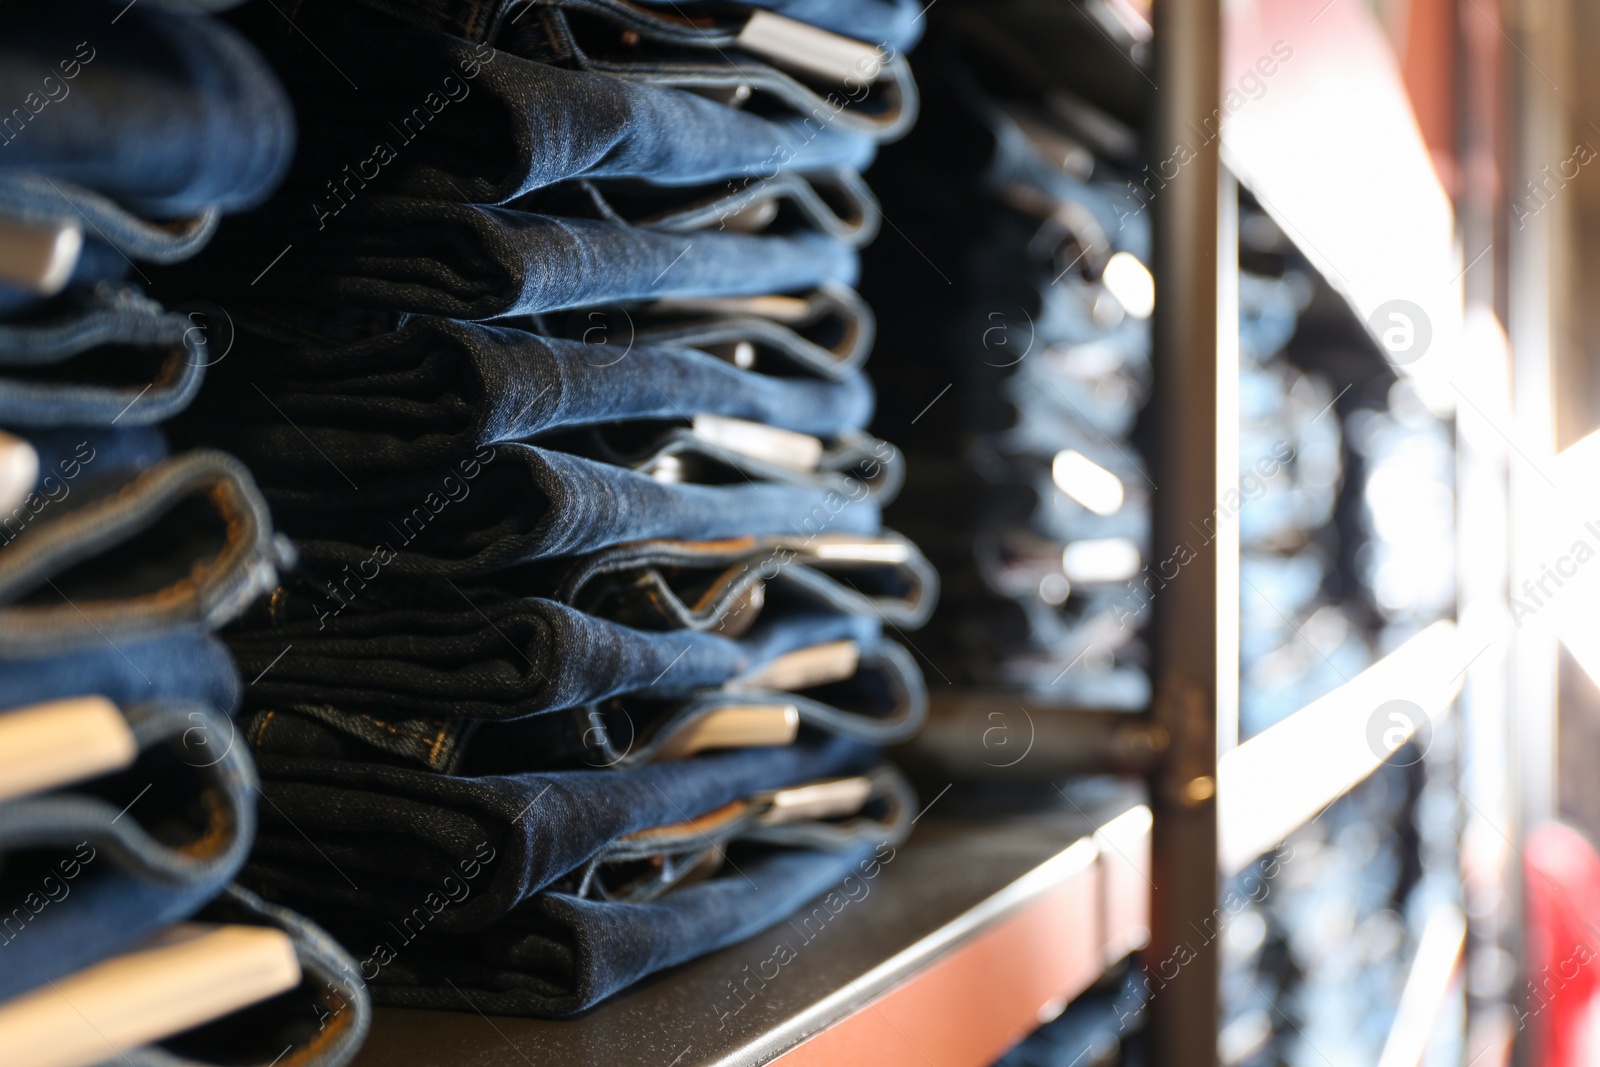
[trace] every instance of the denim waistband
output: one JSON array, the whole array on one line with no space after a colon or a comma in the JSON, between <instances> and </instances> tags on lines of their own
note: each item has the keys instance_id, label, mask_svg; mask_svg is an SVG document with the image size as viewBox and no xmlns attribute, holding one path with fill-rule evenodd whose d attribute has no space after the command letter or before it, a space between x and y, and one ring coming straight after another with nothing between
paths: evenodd
<instances>
[{"instance_id":1,"label":"denim waistband","mask_svg":"<svg viewBox=\"0 0 1600 1067\"><path fill-rule=\"evenodd\" d=\"M471 896L433 918L437 930L461 932L484 929L551 882L581 866L606 844L626 834L695 817L761 791L813 780L862 772L873 764L871 751L846 738L776 748L748 749L598 774L590 770L459 778L418 770L343 761L260 757L264 778L263 832L247 869L250 879L275 892L391 916L406 916L440 876L458 876L469 861L480 870ZM333 865L349 874L360 888L354 890Z\"/></svg>"},{"instance_id":2,"label":"denim waistband","mask_svg":"<svg viewBox=\"0 0 1600 1067\"><path fill-rule=\"evenodd\" d=\"M161 218L207 210L242 210L260 201L282 176L293 148L293 119L288 100L259 55L233 29L215 20L183 17L147 6L121 11L109 0L87 0L42 14L24 5L8 6L0 16L0 99L21 102L0 125L0 157L7 169L29 170L94 189L138 210Z\"/></svg>"},{"instance_id":3,"label":"denim waistband","mask_svg":"<svg viewBox=\"0 0 1600 1067\"><path fill-rule=\"evenodd\" d=\"M289 935L302 975L298 989L158 1044L127 1050L99 1067L340 1067L354 1058L371 1025L371 998L354 959L326 931L294 912L265 900L236 885L229 885L198 917L204 921L271 926Z\"/></svg>"},{"instance_id":4,"label":"denim waistband","mask_svg":"<svg viewBox=\"0 0 1600 1067\"><path fill-rule=\"evenodd\" d=\"M893 626L915 628L927 620L938 597L938 575L927 559L909 540L888 532L870 538L819 532L805 537L738 537L720 541L646 541L618 546L581 559L565 574L555 594L558 599L590 611L644 625L661 625L691 629L725 628L733 622L728 616L748 600L752 585L780 583L794 586L806 598L838 610L879 618ZM694 594L677 592L675 578L688 575Z\"/></svg>"},{"instance_id":5,"label":"denim waistband","mask_svg":"<svg viewBox=\"0 0 1600 1067\"><path fill-rule=\"evenodd\" d=\"M865 133L791 114L768 118L677 89L541 64L503 51L408 27L350 4L301 5L291 26L275 11L244 9L239 18L254 23L302 108L304 146L288 191L279 200L311 222L342 223L343 205L367 197L366 184L381 175L385 190L496 205L569 178L634 179L673 186L760 179L788 170L863 169L875 156L875 140ZM377 35L386 42L380 54L367 45ZM352 92L346 76L363 89ZM319 42L321 55L305 38Z\"/></svg>"},{"instance_id":6,"label":"denim waistband","mask_svg":"<svg viewBox=\"0 0 1600 1067\"><path fill-rule=\"evenodd\" d=\"M418 576L458 578L484 574L530 560L578 555L619 543L648 538L710 538L805 531L816 527L844 533L873 533L879 528L880 512L864 489L852 497L828 490L765 484L698 485L664 483L636 472L524 444L500 444L464 460L434 477L340 493L271 487L267 491L282 529L295 537L308 564L332 572L347 566L363 585L382 571Z\"/></svg>"},{"instance_id":7,"label":"denim waistband","mask_svg":"<svg viewBox=\"0 0 1600 1067\"><path fill-rule=\"evenodd\" d=\"M147 425L166 420L189 405L199 390L209 360L204 336L185 315L167 311L132 287L103 287L69 296L71 307L64 315L25 324L0 324L0 368L59 365L55 376L34 373L25 378L0 376L0 423L14 426ZM95 379L123 380L133 356L124 351L92 352L100 346L130 346L161 360L146 386L94 384Z\"/></svg>"},{"instance_id":8,"label":"denim waistband","mask_svg":"<svg viewBox=\"0 0 1600 1067\"><path fill-rule=\"evenodd\" d=\"M84 228L86 242L99 240L130 259L162 264L178 262L194 255L207 244L217 229L221 213L212 207L200 210L191 217L163 221L145 220L117 204L114 200L65 180L28 172L0 172L0 214L25 221L76 224Z\"/></svg>"},{"instance_id":9,"label":"denim waistband","mask_svg":"<svg viewBox=\"0 0 1600 1067\"><path fill-rule=\"evenodd\" d=\"M214 636L188 631L181 631L150 639L96 644L59 653L26 659L0 659L0 691L8 703L32 704L86 694L102 695L121 706L153 701L197 702L228 715L239 706L241 685L229 651Z\"/></svg>"},{"instance_id":10,"label":"denim waistband","mask_svg":"<svg viewBox=\"0 0 1600 1067\"><path fill-rule=\"evenodd\" d=\"M301 479L344 485L339 470L358 482L367 474L392 477L494 444L530 438L544 432L628 420L679 420L702 414L724 415L827 438L865 426L872 414L873 392L864 376L857 374L838 382L758 374L689 347L646 344L621 336L604 345L539 336L512 328L418 317L397 331L345 346L310 345L284 350L241 335L232 358L211 374L214 388L237 403L211 405L192 416L206 425L206 436L239 453L264 480Z\"/></svg>"},{"instance_id":11,"label":"denim waistband","mask_svg":"<svg viewBox=\"0 0 1600 1067\"><path fill-rule=\"evenodd\" d=\"M526 315L627 301L692 296L733 296L802 291L828 282L853 285L859 268L855 251L839 242L812 232L777 238L711 231L680 235L586 219L562 219L499 208L373 195L352 204L347 224L318 242L314 234L302 242L298 259L260 280L262 287L315 302L335 301L365 308L479 320ZM248 261L265 260L282 250L282 226L239 238L253 248Z\"/></svg>"},{"instance_id":12,"label":"denim waistband","mask_svg":"<svg viewBox=\"0 0 1600 1067\"><path fill-rule=\"evenodd\" d=\"M185 627L217 628L237 615L250 600L277 584L277 567L291 564L294 552L285 539L274 535L268 510L248 472L237 460L217 452L196 451L165 461L138 476L119 491L42 524L0 550L0 641L3 656L36 655L112 641L141 638ZM127 583L144 577L154 588L134 586L127 595L106 595L103 575L84 580L82 589L68 581L64 589L51 580L132 541L156 525L187 498L202 498L226 527L225 540L209 559L156 562L130 557L116 579ZM62 605L24 599L44 584L68 601ZM142 575L128 574L143 566Z\"/></svg>"}]
</instances>

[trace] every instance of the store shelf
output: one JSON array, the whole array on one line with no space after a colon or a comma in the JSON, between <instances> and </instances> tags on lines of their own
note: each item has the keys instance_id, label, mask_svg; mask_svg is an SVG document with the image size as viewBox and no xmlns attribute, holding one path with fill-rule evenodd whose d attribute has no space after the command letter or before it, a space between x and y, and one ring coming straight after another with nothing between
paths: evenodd
<instances>
[{"instance_id":1,"label":"store shelf","mask_svg":"<svg viewBox=\"0 0 1600 1067\"><path fill-rule=\"evenodd\" d=\"M917 736L895 752L896 762L945 779L1015 783L1020 780L1050 781L1068 774L1148 774L1169 746L1166 732L1143 715L1125 711L1093 709L1047 702L1034 695L994 689L974 689L931 693L928 720Z\"/></svg>"},{"instance_id":2,"label":"store shelf","mask_svg":"<svg viewBox=\"0 0 1600 1067\"><path fill-rule=\"evenodd\" d=\"M1457 693L1469 660L1453 622L1434 624L1351 680L1221 757L1218 769L1219 840L1224 874L1237 872L1276 845L1367 776L1421 729L1431 730Z\"/></svg>"},{"instance_id":3,"label":"store shelf","mask_svg":"<svg viewBox=\"0 0 1600 1067\"><path fill-rule=\"evenodd\" d=\"M961 795L935 797L913 834L856 897L824 923L803 931L797 920L643 983L575 1020L547 1021L482 1016L464 1003L461 1013L381 1009L356 1067L492 1067L558 1063L566 1067L702 1067L781 1063L787 1067L843 1063L929 1067L975 1067L986 1064L1102 976L1108 963L1143 944L1148 918L1150 813L1132 789L1099 790L1070 797L1050 790L1051 801L1024 813L959 813ZM771 962L778 943L790 945L794 957L779 968Z\"/></svg>"}]
</instances>

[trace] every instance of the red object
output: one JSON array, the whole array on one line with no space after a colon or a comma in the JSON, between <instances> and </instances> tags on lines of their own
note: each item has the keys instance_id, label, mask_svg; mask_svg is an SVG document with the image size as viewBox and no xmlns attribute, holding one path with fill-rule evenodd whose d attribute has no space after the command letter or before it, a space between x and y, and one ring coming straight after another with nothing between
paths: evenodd
<instances>
[{"instance_id":1,"label":"red object","mask_svg":"<svg viewBox=\"0 0 1600 1067\"><path fill-rule=\"evenodd\" d=\"M1529 1062L1544 1067L1586 1067L1585 1030L1592 1000L1600 986L1600 854L1578 830L1553 822L1536 828L1529 836L1525 848L1527 981L1520 1022L1528 1032L1533 1054Z\"/></svg>"}]
</instances>

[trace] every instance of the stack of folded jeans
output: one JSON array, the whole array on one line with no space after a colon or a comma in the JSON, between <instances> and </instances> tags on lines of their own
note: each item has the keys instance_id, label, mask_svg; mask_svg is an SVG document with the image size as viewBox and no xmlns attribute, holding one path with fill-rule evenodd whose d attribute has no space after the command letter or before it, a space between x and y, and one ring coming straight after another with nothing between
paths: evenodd
<instances>
[{"instance_id":1,"label":"stack of folded jeans","mask_svg":"<svg viewBox=\"0 0 1600 1067\"><path fill-rule=\"evenodd\" d=\"M0 521L0 1043L7 1063L269 1064L339 1065L352 1057L367 1027L367 998L349 957L311 924L230 884L251 849L256 825L256 772L232 721L242 685L225 647L212 635L276 582L293 557L247 469L234 458L206 448L171 455L160 423L192 403L212 354L205 323L156 304L130 278L192 254L211 237L220 216L262 200L287 169L294 131L287 100L261 59L237 33L184 5L83 2L63 7L17 2L0 17L0 407L3 448ZM270 983L253 967L276 952Z\"/></svg>"},{"instance_id":2,"label":"stack of folded jeans","mask_svg":"<svg viewBox=\"0 0 1600 1067\"><path fill-rule=\"evenodd\" d=\"M1240 441L1241 649L1240 733L1247 738L1286 717L1358 674L1373 659L1362 615L1329 589L1330 573L1341 556L1340 527L1336 521L1344 470L1341 420L1335 404L1339 392L1324 375L1294 366L1283 352L1295 332L1298 315L1308 302L1310 287L1304 275L1291 269L1278 277L1246 272L1240 278Z\"/></svg>"},{"instance_id":3,"label":"stack of folded jeans","mask_svg":"<svg viewBox=\"0 0 1600 1067\"><path fill-rule=\"evenodd\" d=\"M903 838L915 806L909 787L877 752L917 730L927 701L917 664L887 633L921 624L938 593L933 569L911 542L882 528L881 509L904 479L900 452L865 432L876 400L861 367L873 340L873 317L850 287L880 214L858 171L914 118L917 96L902 55L917 31L915 3L627 4L595 1L481 5L392 0L365 7L346 0L238 19L279 70L300 113L302 149L283 189L186 274L227 306L239 332L183 432L226 444L247 461L301 561L268 600L226 635L246 677L246 730L269 798L245 880L268 898L305 909L365 957L358 968L381 1003L552 1016L580 1011L646 975L749 935L782 918Z\"/></svg>"},{"instance_id":4,"label":"stack of folded jeans","mask_svg":"<svg viewBox=\"0 0 1600 1067\"><path fill-rule=\"evenodd\" d=\"M1068 701L1130 709L1144 706L1149 690L1139 632L1160 579L1149 556L1148 479L1133 437L1149 388L1149 217L1139 189L1045 105L1047 92L1027 92L994 73L998 48L1026 26L995 24L993 40L957 27L938 40L937 82L923 87L941 124L920 129L895 156L891 215L904 219L913 251L879 274L901 319L885 327L880 359L903 385L896 417L917 424L904 440L915 472L894 519L921 541L946 577L945 609L930 628L928 652L956 682L1015 688Z\"/></svg>"}]
</instances>

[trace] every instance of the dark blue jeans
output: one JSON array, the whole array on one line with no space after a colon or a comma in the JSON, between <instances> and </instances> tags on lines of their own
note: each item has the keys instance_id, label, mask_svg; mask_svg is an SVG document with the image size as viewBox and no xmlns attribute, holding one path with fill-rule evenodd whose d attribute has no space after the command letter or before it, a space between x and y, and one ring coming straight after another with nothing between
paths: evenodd
<instances>
[{"instance_id":1,"label":"dark blue jeans","mask_svg":"<svg viewBox=\"0 0 1600 1067\"><path fill-rule=\"evenodd\" d=\"M394 332L345 346L301 345L286 350L253 334L240 334L229 359L212 374L220 401L193 414L207 436L241 455L265 482L310 481L348 488L338 471L361 483L368 476L391 478L502 442L524 440L546 432L631 420L683 420L704 413L735 417L827 438L864 427L872 416L873 390L863 374L837 381L753 373L692 347L649 344L625 335L604 344L542 337L512 328L416 317Z\"/></svg>"},{"instance_id":2,"label":"dark blue jeans","mask_svg":"<svg viewBox=\"0 0 1600 1067\"><path fill-rule=\"evenodd\" d=\"M322 918L322 904L401 919L447 879L471 878L471 894L432 919L432 929L460 933L484 930L541 890L582 866L613 841L633 832L679 823L769 790L818 779L862 773L873 764L872 751L855 741L838 737L775 748L745 749L601 773L589 770L456 778L427 771L338 760L261 756L264 781L263 832L248 869L249 880Z\"/></svg>"},{"instance_id":3,"label":"dark blue jeans","mask_svg":"<svg viewBox=\"0 0 1600 1067\"><path fill-rule=\"evenodd\" d=\"M359 589L382 573L456 579L486 574L529 560L578 555L625 542L651 538L715 538L784 533L876 533L880 523L878 508L863 484L849 496L834 490L738 481L714 485L664 483L637 472L528 445L513 443L494 446L429 476L346 492L269 487L267 491L281 528L295 537L305 562L346 589L347 578Z\"/></svg>"},{"instance_id":4,"label":"dark blue jeans","mask_svg":"<svg viewBox=\"0 0 1600 1067\"><path fill-rule=\"evenodd\" d=\"M771 967L791 959L850 903L865 900L883 863L893 859L896 840L839 852L740 847L730 854L744 876L731 872L639 904L586 899L569 892L547 891L537 895L483 935L457 935L425 929L412 933L416 921L403 922L404 933L397 934L385 923L351 913L329 921L348 944L377 946L375 957L385 960L371 988L378 1004L444 1010L471 1010L540 1017L562 1017L583 1011L650 974L774 928ZM791 925L775 926L813 900L818 902ZM738 1003L730 996L726 1011Z\"/></svg>"},{"instance_id":5,"label":"dark blue jeans","mask_svg":"<svg viewBox=\"0 0 1600 1067\"><path fill-rule=\"evenodd\" d=\"M144 214L162 219L214 209L240 210L261 201L283 175L293 149L293 123L288 101L260 57L236 32L216 21L183 17L142 5L130 10L108 0L89 0L68 6L9 2L0 14L0 96L10 110L0 117L0 169L29 171L92 189Z\"/></svg>"},{"instance_id":6,"label":"dark blue jeans","mask_svg":"<svg viewBox=\"0 0 1600 1067\"><path fill-rule=\"evenodd\" d=\"M781 112L770 117L720 103L684 89L547 66L500 50L408 27L353 5L326 4L295 11L295 31L276 11L247 9L241 13L301 104L303 148L286 191L277 199L287 216L325 227L343 226L345 207L377 193L402 193L484 204L498 204L568 179L637 179L666 187L732 182L734 188L788 170L807 172L842 167L861 170L877 150L873 136L818 117ZM380 52L367 45L376 36L386 43Z\"/></svg>"},{"instance_id":7,"label":"dark blue jeans","mask_svg":"<svg viewBox=\"0 0 1600 1067\"><path fill-rule=\"evenodd\" d=\"M837 615L793 616L766 621L741 640L696 632L643 633L575 613L562 615L548 601L485 607L488 621L445 613L382 613L329 629L343 634L318 641L298 627L233 638L242 669L261 676L249 692L252 714L245 729L257 752L392 761L452 773L493 773L580 766L603 768L649 763L675 734L727 706L793 708L801 727L885 744L910 736L925 716L926 694L919 672L901 648L878 637L876 620ZM861 661L852 678L794 693L737 684L738 678L792 652L843 640L855 644ZM528 640L530 625L554 638L544 645ZM528 657L507 662L507 647Z\"/></svg>"},{"instance_id":8,"label":"dark blue jeans","mask_svg":"<svg viewBox=\"0 0 1600 1067\"><path fill-rule=\"evenodd\" d=\"M868 43L882 43L899 52L909 51L919 39L923 28L922 9L915 0L753 0L744 6L763 9ZM526 18L527 14L512 14L519 5L503 0L481 5L437 0L368 0L369 5L420 25L438 29L472 41L498 39L510 21ZM731 44L744 20L723 10L693 2L679 3L674 0L639 0L642 5L679 16L694 16L698 22L688 31L698 39L721 46ZM553 5L577 10L594 9L623 19L634 13L611 1L560 3Z\"/></svg>"},{"instance_id":9,"label":"dark blue jeans","mask_svg":"<svg viewBox=\"0 0 1600 1067\"><path fill-rule=\"evenodd\" d=\"M299 987L158 1044L129 1050L102 1066L127 1065L134 1067L269 1067L279 1062L316 1067L340 1067L352 1059L362 1043L371 1023L371 998L355 960L331 935L295 912L269 902L236 885L230 885L197 916L202 921L275 927L290 936L303 975Z\"/></svg>"},{"instance_id":10,"label":"dark blue jeans","mask_svg":"<svg viewBox=\"0 0 1600 1067\"><path fill-rule=\"evenodd\" d=\"M680 628L739 633L759 611L760 603L779 595L774 585L794 600L879 619L895 627L914 628L926 621L938 597L938 575L917 547L895 533L862 536L816 531L800 537L748 537L711 541L640 541L597 552L542 580L554 585L556 598L588 611L649 629ZM503 589L515 590L524 576L513 573L496 583Z\"/></svg>"},{"instance_id":11,"label":"dark blue jeans","mask_svg":"<svg viewBox=\"0 0 1600 1067\"><path fill-rule=\"evenodd\" d=\"M84 967L199 909L240 869L253 840L255 774L242 740L233 738L229 721L204 705L162 701L122 708L143 754L131 768L59 791L12 800L0 806L0 852L7 860L0 881L0 960L0 999Z\"/></svg>"},{"instance_id":12,"label":"dark blue jeans","mask_svg":"<svg viewBox=\"0 0 1600 1067\"><path fill-rule=\"evenodd\" d=\"M28 658L0 657L0 690L8 704L27 705L89 693L102 695L123 707L150 701L198 702L228 715L239 706L241 686L230 652L215 637L191 631L178 631L148 639L91 644L71 651Z\"/></svg>"},{"instance_id":13,"label":"dark blue jeans","mask_svg":"<svg viewBox=\"0 0 1600 1067\"><path fill-rule=\"evenodd\" d=\"M269 513L249 474L239 462L218 452L195 451L160 463L135 477L125 488L55 516L45 515L0 549L0 646L7 656L32 656L137 640L185 628L215 629L234 618L253 598L277 584L277 567L291 565L295 556L287 541L273 532Z\"/></svg>"},{"instance_id":14,"label":"dark blue jeans","mask_svg":"<svg viewBox=\"0 0 1600 1067\"><path fill-rule=\"evenodd\" d=\"M337 603L320 596L308 603L320 616L261 630L233 630L226 636L244 674L253 678L275 663L249 690L250 707L266 709L324 705L394 721L409 718L442 720L513 719L582 706L625 693L679 699L753 670L792 650L843 639L876 645L877 620L818 612L765 619L741 639L710 632L638 630L538 598L470 603L457 599L457 608L336 613Z\"/></svg>"},{"instance_id":15,"label":"dark blue jeans","mask_svg":"<svg viewBox=\"0 0 1600 1067\"><path fill-rule=\"evenodd\" d=\"M167 311L132 286L108 286L72 291L48 307L48 313L24 323L0 323L0 423L14 427L111 426L136 427L162 422L188 407L198 392L210 359L204 333L186 314Z\"/></svg>"},{"instance_id":16,"label":"dark blue jeans","mask_svg":"<svg viewBox=\"0 0 1600 1067\"><path fill-rule=\"evenodd\" d=\"M804 291L826 283L853 285L858 267L856 252L843 243L816 233L769 237L710 231L679 235L591 219L566 219L505 209L371 194L352 203L335 232L305 234L281 265L261 278L256 288L314 304L331 302L357 308L478 320L531 315L585 306L686 297L742 296ZM267 263L292 239L281 224L242 235L234 253L247 263Z\"/></svg>"}]
</instances>

